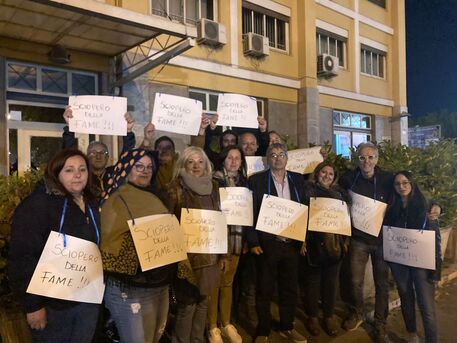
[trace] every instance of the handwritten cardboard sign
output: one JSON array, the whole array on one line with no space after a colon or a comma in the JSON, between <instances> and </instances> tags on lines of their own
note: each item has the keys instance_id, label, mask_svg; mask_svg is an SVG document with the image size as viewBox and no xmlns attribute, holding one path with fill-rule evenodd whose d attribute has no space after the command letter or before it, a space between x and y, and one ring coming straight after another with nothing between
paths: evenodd
<instances>
[{"instance_id":1,"label":"handwritten cardboard sign","mask_svg":"<svg viewBox=\"0 0 457 343\"><path fill-rule=\"evenodd\" d=\"M98 247L95 243L72 236L66 234L67 245L64 249L63 236L57 232L51 231L28 287L27 292L30 293L58 299L100 304L102 302L105 286L103 282L103 269L101 257Z\"/></svg>"},{"instance_id":2,"label":"handwritten cardboard sign","mask_svg":"<svg viewBox=\"0 0 457 343\"><path fill-rule=\"evenodd\" d=\"M92 134L117 135L123 136L127 135L127 123L124 116L127 111L127 98L123 97L103 96L95 96L88 95L84 96L70 96L68 104L72 107L73 117L69 121L69 130L72 132Z\"/></svg>"},{"instance_id":3,"label":"handwritten cardboard sign","mask_svg":"<svg viewBox=\"0 0 457 343\"><path fill-rule=\"evenodd\" d=\"M247 169L247 175L249 176L260 171L266 170L265 169L265 165L264 158L261 156L246 156L245 159L246 159Z\"/></svg>"},{"instance_id":4,"label":"handwritten cardboard sign","mask_svg":"<svg viewBox=\"0 0 457 343\"><path fill-rule=\"evenodd\" d=\"M185 240L187 248L187 252L192 253L206 253L223 254L227 253L228 245L228 231L225 216L222 212L209 210L193 209L189 209L183 208L181 212L181 226L184 230Z\"/></svg>"},{"instance_id":5,"label":"handwritten cardboard sign","mask_svg":"<svg viewBox=\"0 0 457 343\"><path fill-rule=\"evenodd\" d=\"M219 188L221 203L221 207L226 217L227 224L230 225L253 226L253 204L252 191L244 187L229 187L223 188Z\"/></svg>"},{"instance_id":6,"label":"handwritten cardboard sign","mask_svg":"<svg viewBox=\"0 0 457 343\"><path fill-rule=\"evenodd\" d=\"M435 263L435 232L427 230L417 230L383 226L383 254L386 261L392 262L414 267L434 270L436 268Z\"/></svg>"},{"instance_id":7,"label":"handwritten cardboard sign","mask_svg":"<svg viewBox=\"0 0 457 343\"><path fill-rule=\"evenodd\" d=\"M237 94L219 94L218 101L217 112L219 117L216 125L223 126L253 128L258 128L258 121L257 119L258 115L256 99L248 96Z\"/></svg>"},{"instance_id":8,"label":"handwritten cardboard sign","mask_svg":"<svg viewBox=\"0 0 457 343\"><path fill-rule=\"evenodd\" d=\"M373 236L378 237L380 232L385 213L387 206L387 204L362 195L349 191L352 200L351 211L352 225L357 229Z\"/></svg>"},{"instance_id":9,"label":"handwritten cardboard sign","mask_svg":"<svg viewBox=\"0 0 457 343\"><path fill-rule=\"evenodd\" d=\"M320 152L321 147L317 146L312 148L292 150L288 151L288 161L286 167L287 170L297 172L303 174L308 174L313 172L317 165L323 161L323 157Z\"/></svg>"},{"instance_id":10,"label":"handwritten cardboard sign","mask_svg":"<svg viewBox=\"0 0 457 343\"><path fill-rule=\"evenodd\" d=\"M186 247L184 241L184 235L177 219L174 215L164 214L143 217L135 219L135 226L132 220L127 221L129 226L137 253L142 271L146 271L152 269L184 260L187 258Z\"/></svg>"},{"instance_id":11,"label":"handwritten cardboard sign","mask_svg":"<svg viewBox=\"0 0 457 343\"><path fill-rule=\"evenodd\" d=\"M308 207L300 203L274 196L264 194L259 214L256 225L256 230L258 230L304 242L306 236L308 213Z\"/></svg>"},{"instance_id":12,"label":"handwritten cardboard sign","mask_svg":"<svg viewBox=\"0 0 457 343\"><path fill-rule=\"evenodd\" d=\"M156 93L152 117L152 122L155 126L156 130L171 132L182 134L197 135L200 127L202 114L202 102L195 100L183 97L160 93Z\"/></svg>"},{"instance_id":13,"label":"handwritten cardboard sign","mask_svg":"<svg viewBox=\"0 0 457 343\"><path fill-rule=\"evenodd\" d=\"M314 198L310 198L309 215L308 230L313 231L338 234L349 236L351 236L351 220L349 214L349 210L347 205L344 201L336 199L320 197Z\"/></svg>"}]
</instances>

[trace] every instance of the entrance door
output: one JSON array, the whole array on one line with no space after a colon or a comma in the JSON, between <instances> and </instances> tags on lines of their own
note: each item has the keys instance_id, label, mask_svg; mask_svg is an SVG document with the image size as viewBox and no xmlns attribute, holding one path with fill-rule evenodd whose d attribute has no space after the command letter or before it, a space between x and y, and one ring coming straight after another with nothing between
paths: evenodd
<instances>
[{"instance_id":1,"label":"entrance door","mask_svg":"<svg viewBox=\"0 0 457 343\"><path fill-rule=\"evenodd\" d=\"M62 149L62 137L64 122L62 115L64 110L64 106L43 104L18 103L10 102L8 104L9 158L10 172L18 171L21 176L25 171L42 167L49 162L58 151ZM78 148L85 152L89 141L89 135L85 134L77 134L76 137L78 144Z\"/></svg>"}]
</instances>

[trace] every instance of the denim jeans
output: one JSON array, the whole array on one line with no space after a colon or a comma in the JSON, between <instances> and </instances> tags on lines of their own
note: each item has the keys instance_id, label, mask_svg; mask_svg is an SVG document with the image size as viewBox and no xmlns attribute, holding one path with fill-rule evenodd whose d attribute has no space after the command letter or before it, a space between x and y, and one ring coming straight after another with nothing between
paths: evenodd
<instances>
[{"instance_id":1,"label":"denim jeans","mask_svg":"<svg viewBox=\"0 0 457 343\"><path fill-rule=\"evenodd\" d=\"M206 327L208 297L205 297L197 303L186 305L178 302L178 305L174 330L172 336L172 343L188 343L205 342L204 337L205 325Z\"/></svg>"},{"instance_id":2,"label":"denim jeans","mask_svg":"<svg viewBox=\"0 0 457 343\"><path fill-rule=\"evenodd\" d=\"M165 286L153 288L138 287L130 286L122 287L114 283L107 282L104 299L105 305L109 310L118 330L122 343L153 343L158 342L164 331L166 325L169 305L169 286Z\"/></svg>"},{"instance_id":3,"label":"denim jeans","mask_svg":"<svg viewBox=\"0 0 457 343\"><path fill-rule=\"evenodd\" d=\"M375 307L374 318L376 327L384 327L388 314L388 296L389 292L388 275L389 269L387 264L383 258L383 249L382 245L375 245L367 244L358 240L352 239L349 254L352 277L352 302L351 307L353 312L356 312L359 316L363 316L363 311L364 299L363 295L365 271L366 265L370 256L371 258L373 270L373 275L375 287Z\"/></svg>"},{"instance_id":4,"label":"denim jeans","mask_svg":"<svg viewBox=\"0 0 457 343\"><path fill-rule=\"evenodd\" d=\"M427 343L433 343L437 342L437 324L435 310L435 302L434 298L435 290L435 286L433 282L429 281L427 275L428 271L424 269L416 268L394 263L390 263L391 270L396 283L401 302L401 308L406 328L408 332L415 333L417 329L416 324L415 297L416 298L422 317L425 334L425 339Z\"/></svg>"},{"instance_id":5,"label":"denim jeans","mask_svg":"<svg viewBox=\"0 0 457 343\"><path fill-rule=\"evenodd\" d=\"M49 307L45 307L47 318L47 324L44 330L31 330L33 342L42 343L54 343L58 342L79 343L90 343L95 332L99 310L99 305L95 304L79 303L73 306L56 309Z\"/></svg>"}]
</instances>

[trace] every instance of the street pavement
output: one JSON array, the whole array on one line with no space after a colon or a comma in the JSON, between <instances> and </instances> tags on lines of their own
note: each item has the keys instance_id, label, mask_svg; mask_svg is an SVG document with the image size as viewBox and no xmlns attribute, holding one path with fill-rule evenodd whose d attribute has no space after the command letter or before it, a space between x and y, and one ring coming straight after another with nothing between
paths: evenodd
<instances>
[{"instance_id":1,"label":"street pavement","mask_svg":"<svg viewBox=\"0 0 457 343\"><path fill-rule=\"evenodd\" d=\"M457 279L452 279L437 289L436 296L436 307L438 322L438 343L453 343L457 342ZM330 337L325 334L323 330L319 336L314 337L309 334L304 327L305 317L304 313L299 309L297 313L295 324L297 330L307 337L309 343L322 343L326 342L343 343L367 343L372 342L372 329L371 325L366 323L356 330L351 332L347 332L341 329L337 337ZM390 299L394 299L390 305L396 308L391 311L389 315L387 328L390 340L394 343L408 342L405 339L407 335L403 320L395 292L394 291ZM253 326L249 325L246 317L244 311L241 311L239 321L242 325L237 325L239 331L243 338L243 342L251 342L254 330ZM278 332L273 330L270 336L269 342L276 343L285 343L289 341L280 336ZM420 313L417 311L417 318L418 332L421 342L424 342L424 338ZM338 305L335 313L342 319L345 313L342 304ZM278 318L277 306L274 303L272 307L273 318Z\"/></svg>"}]
</instances>

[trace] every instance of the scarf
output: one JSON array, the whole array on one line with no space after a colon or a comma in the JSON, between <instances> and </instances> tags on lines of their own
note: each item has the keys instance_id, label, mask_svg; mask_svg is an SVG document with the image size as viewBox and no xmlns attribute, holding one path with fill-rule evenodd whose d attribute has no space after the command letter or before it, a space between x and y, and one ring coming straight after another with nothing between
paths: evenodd
<instances>
[{"instance_id":1,"label":"scarf","mask_svg":"<svg viewBox=\"0 0 457 343\"><path fill-rule=\"evenodd\" d=\"M212 178L211 176L205 176L197 177L190 174L185 171L181 171L180 176L184 184L191 190L199 195L210 195L213 189Z\"/></svg>"}]
</instances>

